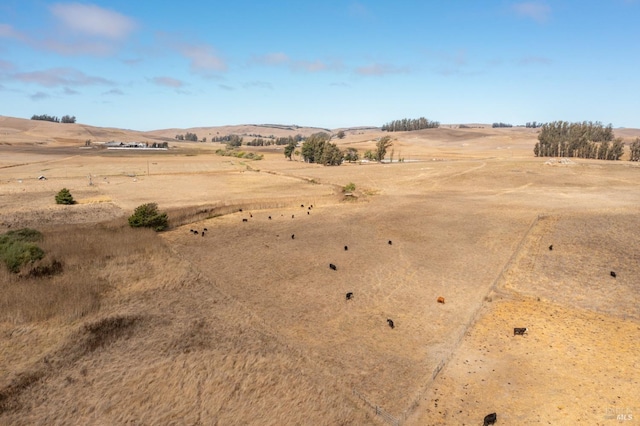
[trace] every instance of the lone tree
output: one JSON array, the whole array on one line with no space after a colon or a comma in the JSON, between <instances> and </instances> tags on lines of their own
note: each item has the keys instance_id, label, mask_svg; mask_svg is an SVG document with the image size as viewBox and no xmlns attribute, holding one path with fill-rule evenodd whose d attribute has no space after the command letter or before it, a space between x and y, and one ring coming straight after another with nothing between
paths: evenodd
<instances>
[{"instance_id":1,"label":"lone tree","mask_svg":"<svg viewBox=\"0 0 640 426\"><path fill-rule=\"evenodd\" d=\"M386 154L387 149L392 146L392 144L391 137L387 136L385 136L378 141L376 145L376 160L380 162L381 161L383 160Z\"/></svg>"},{"instance_id":2,"label":"lone tree","mask_svg":"<svg viewBox=\"0 0 640 426\"><path fill-rule=\"evenodd\" d=\"M73 198L70 192L67 188L63 188L56 194L55 198L56 204L71 205L76 203L76 202Z\"/></svg>"},{"instance_id":3,"label":"lone tree","mask_svg":"<svg viewBox=\"0 0 640 426\"><path fill-rule=\"evenodd\" d=\"M343 130L339 130L341 131L338 131L337 136L338 139L343 139L346 135L344 131Z\"/></svg>"},{"instance_id":4,"label":"lone tree","mask_svg":"<svg viewBox=\"0 0 640 426\"><path fill-rule=\"evenodd\" d=\"M133 215L128 218L128 222L131 227L145 227L152 228L156 231L162 231L168 227L168 220L167 213L158 213L157 203L148 203L138 206L135 210Z\"/></svg>"},{"instance_id":5,"label":"lone tree","mask_svg":"<svg viewBox=\"0 0 640 426\"><path fill-rule=\"evenodd\" d=\"M292 140L285 146L284 151L284 156L290 160L292 159L292 154L295 152L297 144L296 140Z\"/></svg>"},{"instance_id":6,"label":"lone tree","mask_svg":"<svg viewBox=\"0 0 640 426\"><path fill-rule=\"evenodd\" d=\"M344 159L350 163L359 160L359 155L358 151L354 148L350 147L351 148L348 148L345 154Z\"/></svg>"}]
</instances>

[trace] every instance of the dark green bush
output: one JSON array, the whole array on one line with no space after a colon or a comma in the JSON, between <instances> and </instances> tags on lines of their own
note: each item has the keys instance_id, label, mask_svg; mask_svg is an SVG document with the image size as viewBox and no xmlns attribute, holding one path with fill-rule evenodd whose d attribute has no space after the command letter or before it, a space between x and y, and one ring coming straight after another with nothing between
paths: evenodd
<instances>
[{"instance_id":1,"label":"dark green bush","mask_svg":"<svg viewBox=\"0 0 640 426\"><path fill-rule=\"evenodd\" d=\"M168 227L168 218L167 213L159 213L157 207L157 203L148 203L137 207L135 210L133 215L128 218L128 222L131 227L145 227L152 228L156 231L162 231Z\"/></svg>"},{"instance_id":2,"label":"dark green bush","mask_svg":"<svg viewBox=\"0 0 640 426\"><path fill-rule=\"evenodd\" d=\"M76 203L72 196L70 192L67 188L63 188L63 189L59 191L57 195L55 196L55 200L57 204L71 205Z\"/></svg>"}]
</instances>

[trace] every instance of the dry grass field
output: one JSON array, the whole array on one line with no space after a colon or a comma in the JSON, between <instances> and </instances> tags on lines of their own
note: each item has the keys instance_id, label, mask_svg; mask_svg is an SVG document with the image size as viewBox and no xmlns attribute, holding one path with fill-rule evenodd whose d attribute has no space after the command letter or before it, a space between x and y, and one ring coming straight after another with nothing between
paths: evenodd
<instances>
[{"instance_id":1,"label":"dry grass field","mask_svg":"<svg viewBox=\"0 0 640 426\"><path fill-rule=\"evenodd\" d=\"M638 165L627 161L611 162L575 159L568 163L533 157L535 129L448 128L394 134L394 158L405 162L324 167L286 160L278 147L250 148L265 155L261 162L215 155L220 144L173 142L166 152L118 151L83 147L85 140L161 141L186 131L173 129L144 133L0 117L0 233L23 227L38 228L44 235L41 246L47 254L37 265L62 262L63 272L45 278L0 271L0 424L30 425L35 424L339 424L476 425L490 412L498 412L498 424L614 424L622 412L630 425L640 420L640 262ZM128 228L126 220L136 206L152 201L169 214L170 230L160 233ZM201 134L310 134L319 129L237 126L225 128L186 129ZM339 145L372 150L381 131L351 128ZM65 186L79 203L71 206L55 205L54 195ZM340 187L355 183L354 197L345 197ZM513 327L529 327L525 336L512 336ZM640 132L626 128L622 136L632 141ZM189 231L207 229L203 237Z\"/></svg>"}]
</instances>

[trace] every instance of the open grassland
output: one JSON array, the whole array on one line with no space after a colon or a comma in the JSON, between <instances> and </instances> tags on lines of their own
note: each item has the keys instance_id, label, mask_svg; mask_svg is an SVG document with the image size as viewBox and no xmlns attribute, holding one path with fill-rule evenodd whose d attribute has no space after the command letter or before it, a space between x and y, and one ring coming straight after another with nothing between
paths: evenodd
<instances>
[{"instance_id":1,"label":"open grassland","mask_svg":"<svg viewBox=\"0 0 640 426\"><path fill-rule=\"evenodd\" d=\"M444 129L395 134L394 156L407 162L387 164L350 164L329 168L286 160L276 147L255 148L266 156L262 162L215 156L216 144L184 144L163 153L80 150L81 136L59 134L40 146L14 132L9 143L0 146L0 232L27 226L41 230L46 257L33 267L62 263L62 270L42 277L0 271L0 424L382 424L386 421L363 399L389 413L387 419L410 424L480 424L485 414L496 411L500 424L605 424L609 408L640 409L638 401L639 267L637 164L579 159L564 165L531 156L536 132L529 129ZM126 219L137 205L153 201L169 214L171 230L160 234L127 228ZM352 130L338 144L371 150L380 131ZM70 207L54 205L54 195L65 186L79 203ZM353 197L345 197L339 188L351 182L357 186ZM512 327L529 327L528 335L513 337Z\"/></svg>"}]
</instances>

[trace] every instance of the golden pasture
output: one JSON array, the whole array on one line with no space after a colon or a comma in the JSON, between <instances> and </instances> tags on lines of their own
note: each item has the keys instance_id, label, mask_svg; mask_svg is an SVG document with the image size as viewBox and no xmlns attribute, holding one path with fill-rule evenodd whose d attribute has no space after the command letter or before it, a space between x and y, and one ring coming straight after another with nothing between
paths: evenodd
<instances>
[{"instance_id":1,"label":"golden pasture","mask_svg":"<svg viewBox=\"0 0 640 426\"><path fill-rule=\"evenodd\" d=\"M484 415L497 411L499 424L611 424L610 413L627 410L639 419L640 266L638 165L629 161L555 160L534 157L535 129L443 128L390 134L394 139L392 164L357 163L326 167L284 159L281 147L246 148L266 155L261 162L215 155L218 144L171 141L177 129L144 133L79 125L43 123L0 117L0 232L27 226L44 232L45 262L55 258L64 264L64 273L44 279L0 273L0 423L5 424L429 424L481 424ZM136 206L152 201L169 214L171 229L161 233L130 229L125 222ZM170 141L166 152L114 151L98 148L98 142L110 140ZM197 134L260 133L266 135L310 134L318 130L247 127L197 128ZM339 146L373 150L380 130L348 129ZM79 203L72 206L55 205L53 196L65 186ZM355 183L354 196L344 196L342 186ZM526 336L513 336L513 327L529 327ZM627 129L624 136L630 140L640 134ZM83 148L85 139L93 139L93 148Z\"/></svg>"}]
</instances>

